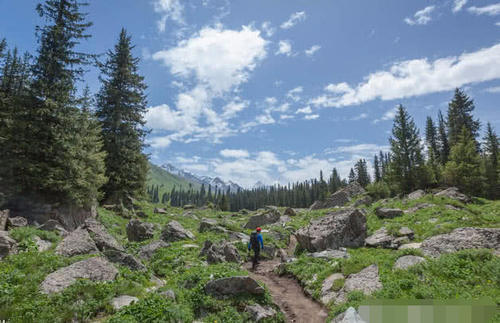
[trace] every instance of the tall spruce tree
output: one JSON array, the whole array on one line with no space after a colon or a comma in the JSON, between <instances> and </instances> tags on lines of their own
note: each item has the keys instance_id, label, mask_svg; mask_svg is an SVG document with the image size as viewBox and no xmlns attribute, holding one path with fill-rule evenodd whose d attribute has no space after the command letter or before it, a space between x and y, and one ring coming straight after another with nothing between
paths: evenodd
<instances>
[{"instance_id":1,"label":"tall spruce tree","mask_svg":"<svg viewBox=\"0 0 500 323\"><path fill-rule=\"evenodd\" d=\"M441 165L445 165L448 160L449 155L450 151L450 148L448 139L446 122L440 110L438 113L438 139L439 153L440 161Z\"/></svg>"},{"instance_id":2,"label":"tall spruce tree","mask_svg":"<svg viewBox=\"0 0 500 323\"><path fill-rule=\"evenodd\" d=\"M351 168L349 174L348 179L348 183L350 184L356 182L357 179L356 174L353 168Z\"/></svg>"},{"instance_id":3,"label":"tall spruce tree","mask_svg":"<svg viewBox=\"0 0 500 323\"><path fill-rule=\"evenodd\" d=\"M500 198L500 170L499 139L497 135L493 129L490 123L488 121L487 127L487 131L485 136L483 140L484 145L483 149L484 155L484 166L486 182L485 189L485 196L491 199L496 199Z\"/></svg>"},{"instance_id":4,"label":"tall spruce tree","mask_svg":"<svg viewBox=\"0 0 500 323\"><path fill-rule=\"evenodd\" d=\"M455 91L454 96L448 107L447 123L448 129L448 139L450 147L452 147L457 144L462 134L462 128L465 127L469 132L474 140L477 138L481 123L473 118L472 113L475 108L473 100L462 90L457 88Z\"/></svg>"},{"instance_id":5,"label":"tall spruce tree","mask_svg":"<svg viewBox=\"0 0 500 323\"><path fill-rule=\"evenodd\" d=\"M379 159L377 155L375 155L374 158L374 162L373 166L374 170L374 180L375 182L379 182L380 181L382 177L381 176L381 166L379 162Z\"/></svg>"},{"instance_id":6,"label":"tall spruce tree","mask_svg":"<svg viewBox=\"0 0 500 323\"><path fill-rule=\"evenodd\" d=\"M426 140L425 140L427 148L427 163L428 167L431 172L432 182L436 183L439 182L440 176L440 170L439 168L440 160L437 135L437 130L431 117L429 115L426 121L425 136Z\"/></svg>"},{"instance_id":7,"label":"tall spruce tree","mask_svg":"<svg viewBox=\"0 0 500 323\"><path fill-rule=\"evenodd\" d=\"M361 159L357 161L354 167L355 168L356 180L361 186L366 187L370 182L371 181L368 172L366 160L362 159Z\"/></svg>"},{"instance_id":8,"label":"tall spruce tree","mask_svg":"<svg viewBox=\"0 0 500 323\"><path fill-rule=\"evenodd\" d=\"M102 125L104 136L104 149L107 153L106 162L106 174L109 179L108 183L103 187L106 199L113 202L126 201L126 197L140 197L145 190L148 168L147 156L141 152L145 145L144 140L147 132L144 128L145 123L144 116L147 102L144 92L146 88L143 77L138 72L139 59L132 55L132 49L131 38L123 28L115 48L107 53L107 61L101 66L103 77L101 77L102 87L97 97L97 115Z\"/></svg>"}]
</instances>

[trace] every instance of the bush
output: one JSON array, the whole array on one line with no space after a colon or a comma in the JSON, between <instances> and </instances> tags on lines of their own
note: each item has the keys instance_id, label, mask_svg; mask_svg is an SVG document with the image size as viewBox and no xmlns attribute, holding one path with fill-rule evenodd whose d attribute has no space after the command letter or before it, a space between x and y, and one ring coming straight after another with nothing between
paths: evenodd
<instances>
[{"instance_id":1,"label":"bush","mask_svg":"<svg viewBox=\"0 0 500 323\"><path fill-rule=\"evenodd\" d=\"M367 185L366 190L367 190L369 195L374 199L380 199L387 198L391 196L391 190L389 186L386 182L382 181L377 182L373 183Z\"/></svg>"}]
</instances>

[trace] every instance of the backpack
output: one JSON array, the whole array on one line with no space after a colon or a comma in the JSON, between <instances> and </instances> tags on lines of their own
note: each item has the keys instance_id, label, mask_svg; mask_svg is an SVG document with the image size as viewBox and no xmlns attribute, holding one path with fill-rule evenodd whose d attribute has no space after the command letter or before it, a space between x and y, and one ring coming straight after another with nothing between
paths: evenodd
<instances>
[{"instance_id":1,"label":"backpack","mask_svg":"<svg viewBox=\"0 0 500 323\"><path fill-rule=\"evenodd\" d=\"M258 236L256 232L252 232L250 236L250 244L253 249L260 249L259 241L258 240Z\"/></svg>"}]
</instances>

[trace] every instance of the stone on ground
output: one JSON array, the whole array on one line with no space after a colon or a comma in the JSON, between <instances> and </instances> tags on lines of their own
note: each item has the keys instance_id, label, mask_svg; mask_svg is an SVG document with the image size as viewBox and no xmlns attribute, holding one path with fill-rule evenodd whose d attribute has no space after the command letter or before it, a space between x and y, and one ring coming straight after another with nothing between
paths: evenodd
<instances>
[{"instance_id":1,"label":"stone on ground","mask_svg":"<svg viewBox=\"0 0 500 323\"><path fill-rule=\"evenodd\" d=\"M435 196L441 197L445 197L456 200L463 203L467 203L471 202L471 198L466 195L460 192L458 188L454 187L450 187L446 189L435 194Z\"/></svg>"},{"instance_id":2,"label":"stone on ground","mask_svg":"<svg viewBox=\"0 0 500 323\"><path fill-rule=\"evenodd\" d=\"M422 243L417 242L415 243L409 243L401 245L398 249L400 250L409 249L420 249L422 244Z\"/></svg>"},{"instance_id":3,"label":"stone on ground","mask_svg":"<svg viewBox=\"0 0 500 323\"><path fill-rule=\"evenodd\" d=\"M159 241L154 241L140 248L138 256L142 259L149 260L154 254L157 250L161 248L165 248L170 246L171 245L161 240L157 240Z\"/></svg>"},{"instance_id":4,"label":"stone on ground","mask_svg":"<svg viewBox=\"0 0 500 323\"><path fill-rule=\"evenodd\" d=\"M123 265L130 268L132 270L137 270L141 271L146 270L146 267L137 259L133 256L125 252L117 250L107 250L103 252L105 253L104 254L108 259L109 261Z\"/></svg>"},{"instance_id":5,"label":"stone on ground","mask_svg":"<svg viewBox=\"0 0 500 323\"><path fill-rule=\"evenodd\" d=\"M56 248L55 252L57 254L69 257L77 255L96 253L99 251L95 243L92 239L87 230L82 228L78 228L65 237Z\"/></svg>"},{"instance_id":6,"label":"stone on ground","mask_svg":"<svg viewBox=\"0 0 500 323\"><path fill-rule=\"evenodd\" d=\"M326 305L332 300L335 299L338 290L332 290L335 281L340 280L345 278L343 274L339 273L335 273L326 278L322 285L321 294L321 302Z\"/></svg>"},{"instance_id":7,"label":"stone on ground","mask_svg":"<svg viewBox=\"0 0 500 323\"><path fill-rule=\"evenodd\" d=\"M425 191L424 191L420 189L408 194L407 199L410 200L414 200L419 199L425 196Z\"/></svg>"},{"instance_id":8,"label":"stone on ground","mask_svg":"<svg viewBox=\"0 0 500 323\"><path fill-rule=\"evenodd\" d=\"M341 247L360 247L364 245L364 241L366 237L366 218L359 209L346 209L344 210L327 214L326 216L317 220L313 220L309 226L299 229L295 235L301 247L311 252L322 251L328 249L338 249Z\"/></svg>"},{"instance_id":9,"label":"stone on ground","mask_svg":"<svg viewBox=\"0 0 500 323\"><path fill-rule=\"evenodd\" d=\"M154 234L154 225L151 223L141 221L137 219L133 219L128 222L126 229L128 241L133 241L140 242L152 238Z\"/></svg>"},{"instance_id":10,"label":"stone on ground","mask_svg":"<svg viewBox=\"0 0 500 323\"><path fill-rule=\"evenodd\" d=\"M215 297L233 296L245 294L260 295L264 294L265 290L256 281L248 276L235 276L213 280L207 283L205 287L205 292L210 295L217 296Z\"/></svg>"},{"instance_id":11,"label":"stone on ground","mask_svg":"<svg viewBox=\"0 0 500 323\"><path fill-rule=\"evenodd\" d=\"M8 210L0 210L0 231L2 231L6 230L7 226L7 222L9 215L10 211Z\"/></svg>"},{"instance_id":12,"label":"stone on ground","mask_svg":"<svg viewBox=\"0 0 500 323\"><path fill-rule=\"evenodd\" d=\"M175 301L176 297L175 292L172 290L165 290L167 291L162 291L158 293L160 295L166 299L170 299Z\"/></svg>"},{"instance_id":13,"label":"stone on ground","mask_svg":"<svg viewBox=\"0 0 500 323\"><path fill-rule=\"evenodd\" d=\"M319 252L310 253L307 255L314 258L333 259L348 259L349 255L346 249L344 248L340 248L339 250L335 250L329 249Z\"/></svg>"},{"instance_id":14,"label":"stone on ground","mask_svg":"<svg viewBox=\"0 0 500 323\"><path fill-rule=\"evenodd\" d=\"M111 303L113 308L117 311L124 307L128 306L135 302L137 302L139 299L137 297L126 295L122 295L112 299Z\"/></svg>"},{"instance_id":15,"label":"stone on ground","mask_svg":"<svg viewBox=\"0 0 500 323\"><path fill-rule=\"evenodd\" d=\"M17 244L15 240L11 238L8 232L6 231L0 231L0 259L1 259L7 256L16 252L16 248Z\"/></svg>"},{"instance_id":16,"label":"stone on ground","mask_svg":"<svg viewBox=\"0 0 500 323\"><path fill-rule=\"evenodd\" d=\"M347 298L348 293L355 291L361 291L366 295L370 295L374 292L381 289L383 287L380 281L378 271L378 266L374 264L365 268L359 272L354 274L349 275L344 284L343 288L336 294L335 304L339 304L345 302Z\"/></svg>"},{"instance_id":17,"label":"stone on ground","mask_svg":"<svg viewBox=\"0 0 500 323\"><path fill-rule=\"evenodd\" d=\"M9 217L7 221L7 226L10 230L10 228L15 228L24 227L28 225L28 221L26 218L19 216L17 217Z\"/></svg>"},{"instance_id":18,"label":"stone on ground","mask_svg":"<svg viewBox=\"0 0 500 323\"><path fill-rule=\"evenodd\" d=\"M167 211L165 209L161 208L155 208L154 211L155 214L167 214Z\"/></svg>"},{"instance_id":19,"label":"stone on ground","mask_svg":"<svg viewBox=\"0 0 500 323\"><path fill-rule=\"evenodd\" d=\"M255 215L250 217L247 223L244 227L247 229L252 229L252 230L262 226L275 223L279 221L280 219L280 214L278 210L269 210L261 214Z\"/></svg>"},{"instance_id":20,"label":"stone on ground","mask_svg":"<svg viewBox=\"0 0 500 323\"><path fill-rule=\"evenodd\" d=\"M353 307L349 307L346 311L340 314L333 319L331 323L368 323L361 318L361 317Z\"/></svg>"},{"instance_id":21,"label":"stone on ground","mask_svg":"<svg viewBox=\"0 0 500 323\"><path fill-rule=\"evenodd\" d=\"M398 258L394 265L394 269L406 269L413 266L425 261L425 258L417 256L408 255Z\"/></svg>"},{"instance_id":22,"label":"stone on ground","mask_svg":"<svg viewBox=\"0 0 500 323\"><path fill-rule=\"evenodd\" d=\"M58 232L61 236L66 236L68 233L64 227L58 221L54 219L50 219L38 227L38 229L46 231L54 231Z\"/></svg>"},{"instance_id":23,"label":"stone on ground","mask_svg":"<svg viewBox=\"0 0 500 323\"><path fill-rule=\"evenodd\" d=\"M393 208L377 208L375 211L376 215L380 218L392 218L397 217L403 215L403 211L401 209Z\"/></svg>"},{"instance_id":24,"label":"stone on ground","mask_svg":"<svg viewBox=\"0 0 500 323\"><path fill-rule=\"evenodd\" d=\"M258 304L253 304L255 305L248 305L245 307L245 311L250 314L251 317L253 322L260 322L261 320L273 318L276 314L276 312L272 307L268 306L264 307Z\"/></svg>"},{"instance_id":25,"label":"stone on ground","mask_svg":"<svg viewBox=\"0 0 500 323\"><path fill-rule=\"evenodd\" d=\"M194 239L196 237L191 232L183 228L181 224L174 220L171 220L165 227L161 234L161 239L165 241L166 242L172 242L182 240Z\"/></svg>"},{"instance_id":26,"label":"stone on ground","mask_svg":"<svg viewBox=\"0 0 500 323\"><path fill-rule=\"evenodd\" d=\"M48 250L52 247L52 243L49 241L44 240L37 236L34 236L33 240L37 246L37 248L39 252L43 252Z\"/></svg>"},{"instance_id":27,"label":"stone on ground","mask_svg":"<svg viewBox=\"0 0 500 323\"><path fill-rule=\"evenodd\" d=\"M339 207L343 206L352 200L353 198L366 192L358 183L352 183L345 187L346 188L341 189L334 193L324 201L317 201L313 203L310 208L312 210L327 208Z\"/></svg>"},{"instance_id":28,"label":"stone on ground","mask_svg":"<svg viewBox=\"0 0 500 323\"><path fill-rule=\"evenodd\" d=\"M78 279L88 279L92 281L111 281L115 279L118 274L118 270L110 263L105 259L101 257L95 257L77 262L67 267L63 267L47 276L40 286L43 293L48 294L59 292L70 286Z\"/></svg>"},{"instance_id":29,"label":"stone on ground","mask_svg":"<svg viewBox=\"0 0 500 323\"><path fill-rule=\"evenodd\" d=\"M415 206L403 211L405 214L409 214L414 213L419 210L421 209L430 208L435 206L435 204L425 203L420 203Z\"/></svg>"},{"instance_id":30,"label":"stone on ground","mask_svg":"<svg viewBox=\"0 0 500 323\"><path fill-rule=\"evenodd\" d=\"M388 230L384 227L383 227L376 231L370 236L366 238L365 242L367 246L372 247L390 248L395 237L389 234Z\"/></svg>"},{"instance_id":31,"label":"stone on ground","mask_svg":"<svg viewBox=\"0 0 500 323\"><path fill-rule=\"evenodd\" d=\"M85 227L90 234L96 245L100 251L111 250L115 250L124 251L124 249L113 236L109 234L105 228L100 222L93 218L85 219Z\"/></svg>"},{"instance_id":32,"label":"stone on ground","mask_svg":"<svg viewBox=\"0 0 500 323\"><path fill-rule=\"evenodd\" d=\"M200 256L206 256L208 264L214 264L224 262L234 262L238 263L241 262L241 258L236 247L226 242L221 244L215 244L208 240L204 242L204 246L200 253Z\"/></svg>"}]
</instances>

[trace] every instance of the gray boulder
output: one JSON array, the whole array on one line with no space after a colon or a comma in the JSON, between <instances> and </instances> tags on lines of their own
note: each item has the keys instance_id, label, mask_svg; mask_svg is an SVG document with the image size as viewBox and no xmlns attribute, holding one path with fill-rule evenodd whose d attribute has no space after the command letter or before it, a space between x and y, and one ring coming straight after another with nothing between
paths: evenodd
<instances>
[{"instance_id":1,"label":"gray boulder","mask_svg":"<svg viewBox=\"0 0 500 323\"><path fill-rule=\"evenodd\" d=\"M407 227L401 227L398 231L398 235L408 237L408 239L412 240L414 237L414 231L412 230Z\"/></svg>"},{"instance_id":2,"label":"gray boulder","mask_svg":"<svg viewBox=\"0 0 500 323\"><path fill-rule=\"evenodd\" d=\"M95 257L77 262L67 267L64 267L48 275L41 284L41 291L46 294L56 293L61 291L73 284L78 279L87 279L93 281L111 281L115 279L118 274L118 270L110 263L105 259L101 257Z\"/></svg>"},{"instance_id":3,"label":"gray boulder","mask_svg":"<svg viewBox=\"0 0 500 323\"><path fill-rule=\"evenodd\" d=\"M10 230L10 228L15 228L24 227L28 225L28 222L26 218L19 216L17 217L9 217L7 221L7 226Z\"/></svg>"},{"instance_id":4,"label":"gray boulder","mask_svg":"<svg viewBox=\"0 0 500 323\"><path fill-rule=\"evenodd\" d=\"M403 215L403 211L401 209L393 208L377 208L375 211L376 215L380 218L392 218L397 217Z\"/></svg>"},{"instance_id":5,"label":"gray boulder","mask_svg":"<svg viewBox=\"0 0 500 323\"><path fill-rule=\"evenodd\" d=\"M224 243L217 245L208 240L204 242L204 246L201 251L199 256L206 256L208 264L212 264L224 262L234 262L238 263L241 262L241 258L239 254L237 249L232 245L228 243Z\"/></svg>"},{"instance_id":6,"label":"gray boulder","mask_svg":"<svg viewBox=\"0 0 500 323\"><path fill-rule=\"evenodd\" d=\"M264 307L258 304L253 304L255 305L247 305L245 308L245 312L249 313L252 319L252 322L259 322L262 320L266 319L270 319L276 316L276 312L272 307L268 306Z\"/></svg>"},{"instance_id":7,"label":"gray boulder","mask_svg":"<svg viewBox=\"0 0 500 323\"><path fill-rule=\"evenodd\" d=\"M326 216L317 220L313 220L309 226L299 229L295 235L301 247L311 252L322 251L328 249L338 249L341 247L359 247L364 245L364 241L366 237L366 217L357 209L347 209L336 212L327 214Z\"/></svg>"},{"instance_id":8,"label":"gray boulder","mask_svg":"<svg viewBox=\"0 0 500 323\"><path fill-rule=\"evenodd\" d=\"M407 243L413 238L413 231L406 227L401 228L398 233L400 237L396 237L390 234L384 226L378 230L374 232L374 234L366 238L365 242L366 246L375 248L379 247L381 248L398 249L400 245Z\"/></svg>"},{"instance_id":9,"label":"gray boulder","mask_svg":"<svg viewBox=\"0 0 500 323\"><path fill-rule=\"evenodd\" d=\"M160 295L166 299L170 299L175 301L176 297L175 292L172 290L165 290L167 291L162 291L158 293Z\"/></svg>"},{"instance_id":10,"label":"gray boulder","mask_svg":"<svg viewBox=\"0 0 500 323\"><path fill-rule=\"evenodd\" d=\"M349 275L344 284L344 286L341 291L337 297L336 304L347 301L347 294L353 291L361 291L366 295L370 295L374 292L383 288L382 284L380 281L378 271L378 266L374 264L365 268L361 271L357 273Z\"/></svg>"},{"instance_id":11,"label":"gray boulder","mask_svg":"<svg viewBox=\"0 0 500 323\"><path fill-rule=\"evenodd\" d=\"M161 239L167 242L172 242L182 240L194 239L196 237L191 232L183 228L181 224L174 220L171 220L165 227L161 234Z\"/></svg>"},{"instance_id":12,"label":"gray boulder","mask_svg":"<svg viewBox=\"0 0 500 323\"><path fill-rule=\"evenodd\" d=\"M15 240L11 238L8 232L6 231L0 231L0 259L4 258L10 254L14 254L16 252L16 248L17 244Z\"/></svg>"},{"instance_id":13,"label":"gray boulder","mask_svg":"<svg viewBox=\"0 0 500 323\"><path fill-rule=\"evenodd\" d=\"M109 234L105 228L100 222L93 218L85 219L85 227L91 236L99 250L103 251L108 250L115 250L124 251L124 249L113 236Z\"/></svg>"},{"instance_id":14,"label":"gray boulder","mask_svg":"<svg viewBox=\"0 0 500 323\"><path fill-rule=\"evenodd\" d=\"M133 256L125 252L117 250L105 250L104 253L108 260L114 263L120 264L124 266L128 267L132 270L142 271L147 269L146 268L138 259L137 259Z\"/></svg>"},{"instance_id":15,"label":"gray boulder","mask_svg":"<svg viewBox=\"0 0 500 323\"><path fill-rule=\"evenodd\" d=\"M229 236L229 241L233 242L238 241L240 241L244 243L248 243L250 239L250 236L245 234L241 232L237 232L232 231L228 232Z\"/></svg>"},{"instance_id":16,"label":"gray boulder","mask_svg":"<svg viewBox=\"0 0 500 323\"><path fill-rule=\"evenodd\" d=\"M394 269L406 269L413 266L425 261L425 258L417 256L408 255L398 258L394 265Z\"/></svg>"},{"instance_id":17,"label":"gray boulder","mask_svg":"<svg viewBox=\"0 0 500 323\"><path fill-rule=\"evenodd\" d=\"M8 210L0 210L0 231L2 231L6 230L7 226L7 219L8 221L10 211Z\"/></svg>"},{"instance_id":18,"label":"gray boulder","mask_svg":"<svg viewBox=\"0 0 500 323\"><path fill-rule=\"evenodd\" d=\"M52 246L52 242L44 240L37 236L34 236L33 240L37 246L38 251L41 252L49 250Z\"/></svg>"},{"instance_id":19,"label":"gray boulder","mask_svg":"<svg viewBox=\"0 0 500 323\"><path fill-rule=\"evenodd\" d=\"M165 248L170 246L170 244L165 242L161 240L159 240L150 243L140 248L139 255L138 253L139 258L146 260L149 260L154 254L157 250L161 248Z\"/></svg>"},{"instance_id":20,"label":"gray boulder","mask_svg":"<svg viewBox=\"0 0 500 323\"><path fill-rule=\"evenodd\" d=\"M314 258L333 259L348 259L349 255L346 249L344 248L340 248L339 250L335 250L329 249L319 252L310 253L307 255Z\"/></svg>"},{"instance_id":21,"label":"gray boulder","mask_svg":"<svg viewBox=\"0 0 500 323\"><path fill-rule=\"evenodd\" d=\"M128 306L135 302L138 302L139 299L137 297L126 295L122 295L112 299L111 304L115 311L116 310L117 311L124 307Z\"/></svg>"},{"instance_id":22,"label":"gray boulder","mask_svg":"<svg viewBox=\"0 0 500 323\"><path fill-rule=\"evenodd\" d=\"M410 249L420 249L422 244L422 243L417 242L415 243L407 243L402 245L398 248L399 250Z\"/></svg>"},{"instance_id":23,"label":"gray boulder","mask_svg":"<svg viewBox=\"0 0 500 323\"><path fill-rule=\"evenodd\" d=\"M200 221L199 231L200 233L207 232L212 231L210 232L223 233L221 234L229 233L229 230L219 225L217 221L213 219L210 219L205 218Z\"/></svg>"},{"instance_id":24,"label":"gray boulder","mask_svg":"<svg viewBox=\"0 0 500 323\"><path fill-rule=\"evenodd\" d=\"M458 228L447 234L443 234L431 237L423 241L422 245L422 249L425 255L428 256L436 257L443 253L450 253L465 249L470 249L485 248L498 250L500 247L500 228L479 228L468 227L464 228Z\"/></svg>"},{"instance_id":25,"label":"gray boulder","mask_svg":"<svg viewBox=\"0 0 500 323\"><path fill-rule=\"evenodd\" d=\"M463 203L467 203L471 202L471 198L466 195L460 192L458 188L454 187L450 187L446 189L435 194L435 196L440 197L445 197L459 201Z\"/></svg>"},{"instance_id":26,"label":"gray boulder","mask_svg":"<svg viewBox=\"0 0 500 323\"><path fill-rule=\"evenodd\" d=\"M424 191L420 189L408 194L407 199L410 200L415 200L421 198L425 196L425 191Z\"/></svg>"},{"instance_id":27,"label":"gray boulder","mask_svg":"<svg viewBox=\"0 0 500 323\"><path fill-rule=\"evenodd\" d=\"M244 294L261 295L265 292L264 288L259 285L256 280L247 276L234 276L232 277L222 278L210 281L205 287L205 292L210 295L217 297L231 296L235 296Z\"/></svg>"},{"instance_id":28,"label":"gray boulder","mask_svg":"<svg viewBox=\"0 0 500 323\"><path fill-rule=\"evenodd\" d=\"M340 207L345 205L351 201L354 197L363 194L367 192L357 183L352 183L334 193L323 202L321 201L317 201L311 205L310 209L313 210L327 208Z\"/></svg>"},{"instance_id":29,"label":"gray boulder","mask_svg":"<svg viewBox=\"0 0 500 323\"><path fill-rule=\"evenodd\" d=\"M420 203L415 206L403 211L406 214L414 213L419 210L421 209L430 208L435 206L435 204L427 203Z\"/></svg>"},{"instance_id":30,"label":"gray boulder","mask_svg":"<svg viewBox=\"0 0 500 323\"><path fill-rule=\"evenodd\" d=\"M296 216L296 212L293 208L289 207L287 207L284 212L284 215L294 217L292 216Z\"/></svg>"},{"instance_id":31,"label":"gray boulder","mask_svg":"<svg viewBox=\"0 0 500 323\"><path fill-rule=\"evenodd\" d=\"M46 231L54 231L58 232L61 236L66 236L68 233L64 227L56 220L52 219L50 219L38 227L38 229Z\"/></svg>"},{"instance_id":32,"label":"gray boulder","mask_svg":"<svg viewBox=\"0 0 500 323\"><path fill-rule=\"evenodd\" d=\"M335 273L326 278L322 285L321 292L321 302L326 305L336 298L336 297L338 290L333 289L335 281L345 279L344 275L340 273Z\"/></svg>"},{"instance_id":33,"label":"gray boulder","mask_svg":"<svg viewBox=\"0 0 500 323\"><path fill-rule=\"evenodd\" d=\"M78 228L65 237L56 248L55 252L57 254L69 257L77 255L97 253L98 249L95 243L89 234L88 231L82 228Z\"/></svg>"},{"instance_id":34,"label":"gray boulder","mask_svg":"<svg viewBox=\"0 0 500 323\"><path fill-rule=\"evenodd\" d=\"M367 323L367 322L363 320L356 310L352 307L349 307L346 311L340 314L334 318L331 322L332 323Z\"/></svg>"},{"instance_id":35,"label":"gray boulder","mask_svg":"<svg viewBox=\"0 0 500 323\"><path fill-rule=\"evenodd\" d=\"M370 196L366 195L367 196L364 196L354 202L353 207L358 207L362 205L370 205L372 202L372 198Z\"/></svg>"},{"instance_id":36,"label":"gray boulder","mask_svg":"<svg viewBox=\"0 0 500 323\"><path fill-rule=\"evenodd\" d=\"M146 222L143 222L137 219L133 219L128 222L126 229L128 241L135 241L140 242L152 238L154 235L154 224Z\"/></svg>"},{"instance_id":37,"label":"gray boulder","mask_svg":"<svg viewBox=\"0 0 500 323\"><path fill-rule=\"evenodd\" d=\"M161 208L155 208L154 211L155 214L167 214L167 211L165 209Z\"/></svg>"},{"instance_id":38,"label":"gray boulder","mask_svg":"<svg viewBox=\"0 0 500 323\"><path fill-rule=\"evenodd\" d=\"M248 223L243 227L247 229L252 229L252 230L262 226L275 223L279 221L280 219L280 214L278 210L269 210L264 213L256 215L250 217Z\"/></svg>"}]
</instances>

